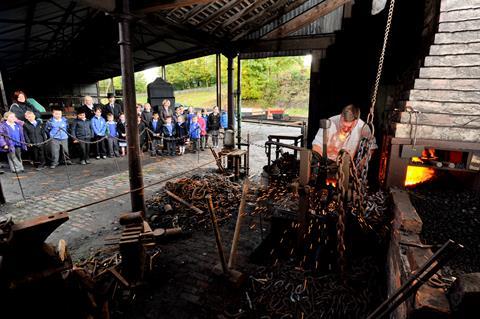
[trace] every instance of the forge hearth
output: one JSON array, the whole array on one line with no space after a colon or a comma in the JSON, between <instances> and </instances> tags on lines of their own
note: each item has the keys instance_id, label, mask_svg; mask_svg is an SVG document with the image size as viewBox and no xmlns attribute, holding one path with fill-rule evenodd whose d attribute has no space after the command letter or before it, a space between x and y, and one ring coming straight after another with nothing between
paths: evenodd
<instances>
[{"instance_id":1,"label":"forge hearth","mask_svg":"<svg viewBox=\"0 0 480 319\"><path fill-rule=\"evenodd\" d=\"M386 185L400 187L404 186L408 168L411 174L433 174L439 170L448 170L471 173L476 176L476 180L472 186L478 190L480 183L480 108L480 69L477 62L480 57L480 47L472 44L478 42L479 20L477 7L480 6L480 1L441 0L438 31L430 48L430 54L426 57L412 90L408 92L406 100L398 101L397 105L399 112L392 126L391 134L386 140L388 146L383 156L385 162L389 164L383 167ZM472 21L472 26L465 30L465 21ZM433 148L437 153L433 157L427 152ZM423 151L428 153L422 156Z\"/></svg>"}]
</instances>

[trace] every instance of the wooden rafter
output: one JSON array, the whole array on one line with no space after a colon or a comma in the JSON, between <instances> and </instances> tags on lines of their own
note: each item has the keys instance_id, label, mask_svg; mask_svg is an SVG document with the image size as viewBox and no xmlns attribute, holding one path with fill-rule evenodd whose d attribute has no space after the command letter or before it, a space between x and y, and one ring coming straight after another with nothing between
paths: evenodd
<instances>
[{"instance_id":1,"label":"wooden rafter","mask_svg":"<svg viewBox=\"0 0 480 319\"><path fill-rule=\"evenodd\" d=\"M206 25L207 25L216 19L221 16L229 10L240 3L241 0L231 0L226 4L209 16L209 17L202 21L198 24L196 26L200 28Z\"/></svg>"},{"instance_id":2,"label":"wooden rafter","mask_svg":"<svg viewBox=\"0 0 480 319\"><path fill-rule=\"evenodd\" d=\"M197 5L202 4L206 4L216 1L214 0L170 0L168 1L163 1L163 3L153 5L143 8L137 10L137 12L148 13L158 12L158 11L174 9L181 7Z\"/></svg>"},{"instance_id":3,"label":"wooden rafter","mask_svg":"<svg viewBox=\"0 0 480 319\"><path fill-rule=\"evenodd\" d=\"M247 6L242 9L237 13L233 15L225 21L217 26L216 26L214 30L220 29L220 28L224 29L227 26L241 18L241 17L246 15L256 9L260 7L264 4L268 2L270 0L258 0L251 3Z\"/></svg>"},{"instance_id":4,"label":"wooden rafter","mask_svg":"<svg viewBox=\"0 0 480 319\"><path fill-rule=\"evenodd\" d=\"M280 0L274 4L274 5L263 11L257 15L253 16L229 30L229 32L233 34L236 31L240 29L245 26L247 26L248 31L245 32L245 34L250 33L253 29L257 28L262 25L268 23L269 19L277 18L283 14L299 6L308 0L297 0L292 3L288 4L289 0ZM244 35L242 32L241 36L235 36L232 40L236 40L242 37Z\"/></svg>"},{"instance_id":5,"label":"wooden rafter","mask_svg":"<svg viewBox=\"0 0 480 319\"><path fill-rule=\"evenodd\" d=\"M294 32L299 30L303 27L313 22L321 17L326 15L345 4L351 2L351 0L325 0L282 25L274 29L262 37L262 39L272 39L286 36Z\"/></svg>"},{"instance_id":6,"label":"wooden rafter","mask_svg":"<svg viewBox=\"0 0 480 319\"><path fill-rule=\"evenodd\" d=\"M23 60L25 63L25 59L28 53L29 48L29 44L32 26L35 13L36 3L37 2L32 2L28 7L27 11L27 15L25 23L24 45L23 51L24 50L23 56Z\"/></svg>"},{"instance_id":7,"label":"wooden rafter","mask_svg":"<svg viewBox=\"0 0 480 319\"><path fill-rule=\"evenodd\" d=\"M321 35L323 36L310 37L293 37L271 40L250 40L240 41L235 44L240 53L269 52L296 50L324 50L334 43L335 35Z\"/></svg>"},{"instance_id":8,"label":"wooden rafter","mask_svg":"<svg viewBox=\"0 0 480 319\"><path fill-rule=\"evenodd\" d=\"M63 29L63 25L59 25L53 34L49 41L47 48L44 52L43 56L45 57L55 43L60 33ZM77 4L75 1L71 1L67 8L66 8L63 16L61 20L61 24L65 23L69 17L73 12L74 9Z\"/></svg>"},{"instance_id":9,"label":"wooden rafter","mask_svg":"<svg viewBox=\"0 0 480 319\"><path fill-rule=\"evenodd\" d=\"M206 8L208 7L208 3L207 5L202 4L198 4L183 17L182 16L181 22L185 22L192 18L196 15L198 14Z\"/></svg>"}]
</instances>

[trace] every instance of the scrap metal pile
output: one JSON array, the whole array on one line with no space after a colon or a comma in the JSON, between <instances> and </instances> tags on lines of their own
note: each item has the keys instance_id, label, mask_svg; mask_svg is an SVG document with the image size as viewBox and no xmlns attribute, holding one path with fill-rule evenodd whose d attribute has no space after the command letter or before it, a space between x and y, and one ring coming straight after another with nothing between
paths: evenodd
<instances>
[{"instance_id":1,"label":"scrap metal pile","mask_svg":"<svg viewBox=\"0 0 480 319\"><path fill-rule=\"evenodd\" d=\"M319 276L288 263L278 265L271 268L262 267L254 274L250 276L249 286L246 292L246 300L244 309L248 309L259 318L365 318L382 297L381 268L370 256L354 261L345 282L337 273L324 274Z\"/></svg>"},{"instance_id":2,"label":"scrap metal pile","mask_svg":"<svg viewBox=\"0 0 480 319\"><path fill-rule=\"evenodd\" d=\"M208 206L205 196L211 194L218 220L220 222L230 219L232 215L237 212L242 190L240 185L231 181L227 178L223 176L215 174L208 174L204 175L195 175L189 178L184 178L171 182L166 183L165 187L148 200L146 204L150 215L150 220L155 226L164 227L180 227L185 230L205 229L211 226L208 213Z\"/></svg>"}]
</instances>

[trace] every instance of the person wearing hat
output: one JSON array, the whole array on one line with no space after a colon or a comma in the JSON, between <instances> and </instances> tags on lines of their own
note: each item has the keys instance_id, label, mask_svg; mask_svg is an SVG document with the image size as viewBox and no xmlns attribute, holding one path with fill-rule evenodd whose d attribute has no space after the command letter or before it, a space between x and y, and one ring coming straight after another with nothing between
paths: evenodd
<instances>
[{"instance_id":1,"label":"person wearing hat","mask_svg":"<svg viewBox=\"0 0 480 319\"><path fill-rule=\"evenodd\" d=\"M357 152L362 137L370 136L371 133L369 127L365 125L364 121L360 119L360 112L359 108L352 104L350 104L343 108L341 114L329 118L331 124L328 130L327 155L328 159L335 161L340 150L344 149L354 158ZM323 155L323 130L321 127L318 131L312 144L312 150L320 155ZM377 145L374 145L373 149L377 149Z\"/></svg>"},{"instance_id":2,"label":"person wearing hat","mask_svg":"<svg viewBox=\"0 0 480 319\"><path fill-rule=\"evenodd\" d=\"M115 102L115 95L112 93L108 93L107 96L109 102L105 105L103 107L103 117L106 118L106 115L110 113L114 115L114 119L117 120L122 112L123 114L123 109L121 105L120 104Z\"/></svg>"}]
</instances>

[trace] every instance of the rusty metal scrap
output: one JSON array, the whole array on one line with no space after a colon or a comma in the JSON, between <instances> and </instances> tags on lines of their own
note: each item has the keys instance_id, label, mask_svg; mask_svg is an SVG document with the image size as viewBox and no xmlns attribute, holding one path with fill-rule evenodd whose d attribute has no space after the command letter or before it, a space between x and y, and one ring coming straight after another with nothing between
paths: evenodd
<instances>
[{"instance_id":1,"label":"rusty metal scrap","mask_svg":"<svg viewBox=\"0 0 480 319\"><path fill-rule=\"evenodd\" d=\"M241 187L239 184L232 182L226 177L214 174L209 174L205 175L195 175L190 178L184 178L171 182L166 183L165 187L158 192L146 202L151 214L150 219L156 227L181 227L187 230L210 227L208 222L208 208L205 196L211 194L218 221L226 220L236 213L241 197ZM167 211L165 207L169 208Z\"/></svg>"},{"instance_id":2,"label":"rusty metal scrap","mask_svg":"<svg viewBox=\"0 0 480 319\"><path fill-rule=\"evenodd\" d=\"M381 292L378 277L382 271L369 256L355 263L349 271L346 285L336 273L314 275L287 263L278 265L270 268L264 267L259 268L257 272L250 277L249 286L246 291L245 308L259 316L267 316L274 318L364 318L377 302Z\"/></svg>"}]
</instances>

